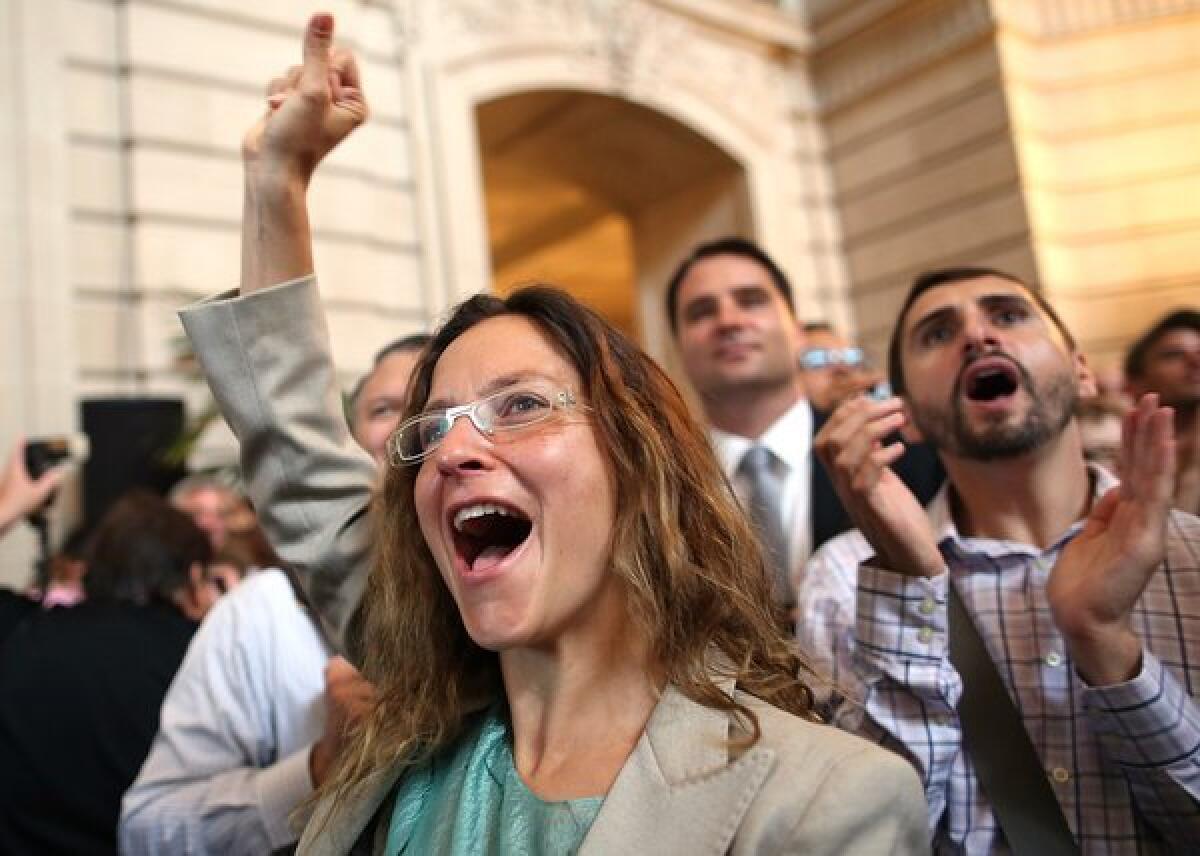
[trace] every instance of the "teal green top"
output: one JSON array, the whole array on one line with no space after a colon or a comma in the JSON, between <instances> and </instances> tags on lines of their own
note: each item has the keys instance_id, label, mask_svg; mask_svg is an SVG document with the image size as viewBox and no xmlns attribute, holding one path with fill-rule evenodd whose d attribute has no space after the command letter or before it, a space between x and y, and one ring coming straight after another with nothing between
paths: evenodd
<instances>
[{"instance_id":1,"label":"teal green top","mask_svg":"<svg viewBox=\"0 0 1200 856\"><path fill-rule=\"evenodd\" d=\"M494 707L444 752L404 775L400 780L388 831L385 856L401 854L438 854L442 856L512 856L532 854L563 856L576 853L599 811L604 798L597 797L558 802L545 802L528 790L515 769L509 723Z\"/></svg>"}]
</instances>

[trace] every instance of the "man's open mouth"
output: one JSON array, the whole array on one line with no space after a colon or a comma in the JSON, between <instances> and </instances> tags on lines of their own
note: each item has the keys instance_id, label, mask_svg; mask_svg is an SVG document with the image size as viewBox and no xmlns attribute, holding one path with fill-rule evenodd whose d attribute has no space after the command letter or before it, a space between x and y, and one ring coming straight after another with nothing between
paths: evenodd
<instances>
[{"instance_id":1,"label":"man's open mouth","mask_svg":"<svg viewBox=\"0 0 1200 856\"><path fill-rule=\"evenodd\" d=\"M1008 360L993 358L986 358L976 362L965 372L962 383L964 393L968 400L976 402L992 402L1013 395L1020 386L1020 377L1016 368Z\"/></svg>"},{"instance_id":2,"label":"man's open mouth","mask_svg":"<svg viewBox=\"0 0 1200 856\"><path fill-rule=\"evenodd\" d=\"M477 572L489 569L504 560L528 538L532 530L532 521L518 509L493 502L481 502L459 508L452 516L452 525L455 550L471 571Z\"/></svg>"}]
</instances>

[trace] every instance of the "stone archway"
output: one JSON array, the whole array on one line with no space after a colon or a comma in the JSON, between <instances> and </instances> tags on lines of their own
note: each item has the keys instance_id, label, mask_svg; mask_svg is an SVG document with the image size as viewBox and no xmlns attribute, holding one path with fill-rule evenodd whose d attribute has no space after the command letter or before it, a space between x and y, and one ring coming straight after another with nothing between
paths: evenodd
<instances>
[{"instance_id":1,"label":"stone archway","mask_svg":"<svg viewBox=\"0 0 1200 856\"><path fill-rule=\"evenodd\" d=\"M752 232L744 171L725 151L673 118L620 97L565 89L542 89L495 98L480 105L476 111L493 287L501 293L530 280L547 280L561 285L661 356L661 296L671 268L698 241L728 233Z\"/></svg>"}]
</instances>

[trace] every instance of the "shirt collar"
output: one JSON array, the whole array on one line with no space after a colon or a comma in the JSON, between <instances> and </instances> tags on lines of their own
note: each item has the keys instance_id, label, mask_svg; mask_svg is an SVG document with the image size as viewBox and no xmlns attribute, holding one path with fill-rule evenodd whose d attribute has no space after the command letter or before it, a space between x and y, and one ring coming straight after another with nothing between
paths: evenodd
<instances>
[{"instance_id":1,"label":"shirt collar","mask_svg":"<svg viewBox=\"0 0 1200 856\"><path fill-rule=\"evenodd\" d=\"M711 442L725 472L732 473L736 470L747 450L757 444L765 446L792 471L799 469L806 465L811 448L813 417L811 408L807 399L801 399L780 417L757 439L747 438L710 427Z\"/></svg>"},{"instance_id":2,"label":"shirt collar","mask_svg":"<svg viewBox=\"0 0 1200 856\"><path fill-rule=\"evenodd\" d=\"M948 479L927 507L927 513L937 541L943 552L950 551L960 555L974 553L995 556L1017 552L1039 555L1039 551L1027 544L988 538L963 536L958 530L951 513L949 493L951 487ZM1091 478L1093 503L1118 484L1119 480L1101 466L1088 462L1087 468ZM1051 545L1046 552L1054 551L1071 538L1083 527L1084 519L1076 521L1058 538Z\"/></svg>"}]
</instances>

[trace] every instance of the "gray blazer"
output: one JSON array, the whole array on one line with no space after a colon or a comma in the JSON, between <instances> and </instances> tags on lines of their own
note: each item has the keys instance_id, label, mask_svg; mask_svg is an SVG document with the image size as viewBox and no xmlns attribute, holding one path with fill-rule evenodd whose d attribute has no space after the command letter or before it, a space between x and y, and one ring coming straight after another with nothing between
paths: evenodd
<instances>
[{"instance_id":1,"label":"gray blazer","mask_svg":"<svg viewBox=\"0 0 1200 856\"><path fill-rule=\"evenodd\" d=\"M726 742L732 729L729 715L701 706L669 687L656 707L639 742L621 770L581 848L581 856L644 853L678 856L773 854L868 856L930 853L926 805L915 770L899 756L828 726L806 722L739 692L735 697L756 712L763 733L758 743L738 756L731 755ZM320 803L299 844L298 856L382 855L398 773L393 771L369 778L358 795L331 818L329 801Z\"/></svg>"},{"instance_id":2,"label":"gray blazer","mask_svg":"<svg viewBox=\"0 0 1200 856\"><path fill-rule=\"evenodd\" d=\"M916 774L906 761L871 744L829 727L808 723L743 694L737 697L757 713L763 733L759 743L736 758L725 745L732 725L728 716L696 704L668 687L608 796L582 847L585 854L660 853L664 854L773 853L884 854L929 852L925 804ZM239 440L246 487L271 542L284 560L297 568L317 609L341 641L362 592L369 566L370 532L365 509L376 476L373 464L351 439L343 418L324 317L314 278L308 277L244 297L226 295L185 309L180 315L221 410ZM356 800L324 826L319 836L307 832L299 851L305 854L379 853L397 773L369 780Z\"/></svg>"},{"instance_id":3,"label":"gray blazer","mask_svg":"<svg viewBox=\"0 0 1200 856\"><path fill-rule=\"evenodd\" d=\"M376 479L376 466L349 434L332 359L326 323L314 277L307 277L243 297L228 293L184 309L179 315L218 405L239 442L243 478L266 535L282 559L297 571L306 591L338 648L345 651L346 628L360 599L370 565L370 528L367 521L367 504Z\"/></svg>"}]
</instances>

